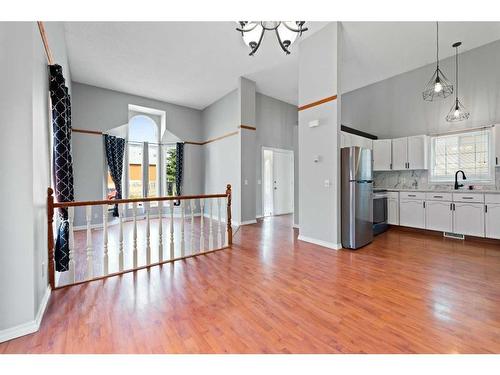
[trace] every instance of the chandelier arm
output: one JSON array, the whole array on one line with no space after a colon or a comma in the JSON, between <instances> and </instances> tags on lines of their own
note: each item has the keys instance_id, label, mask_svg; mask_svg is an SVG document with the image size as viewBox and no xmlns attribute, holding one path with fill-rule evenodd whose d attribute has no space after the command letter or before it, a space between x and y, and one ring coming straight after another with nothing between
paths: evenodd
<instances>
[{"instance_id":1,"label":"chandelier arm","mask_svg":"<svg viewBox=\"0 0 500 375\"><path fill-rule=\"evenodd\" d=\"M242 33L242 34L248 32L252 31L260 24L256 23L251 28L247 29L240 28L236 28L236 30Z\"/></svg>"},{"instance_id":2,"label":"chandelier arm","mask_svg":"<svg viewBox=\"0 0 500 375\"><path fill-rule=\"evenodd\" d=\"M260 46L263 39L264 33L265 33L265 29L263 28L259 39L257 44L256 45L252 50L249 55L252 56L253 56Z\"/></svg>"},{"instance_id":3,"label":"chandelier arm","mask_svg":"<svg viewBox=\"0 0 500 375\"><path fill-rule=\"evenodd\" d=\"M299 28L295 29L291 27L285 22L283 22L283 25L288 29L293 32L299 33L302 34L302 32L308 31L308 28L305 28L301 25Z\"/></svg>"},{"instance_id":4,"label":"chandelier arm","mask_svg":"<svg viewBox=\"0 0 500 375\"><path fill-rule=\"evenodd\" d=\"M278 30L276 29L275 31L279 44L286 54L290 54L290 52L283 43L280 37Z\"/></svg>"}]
</instances>

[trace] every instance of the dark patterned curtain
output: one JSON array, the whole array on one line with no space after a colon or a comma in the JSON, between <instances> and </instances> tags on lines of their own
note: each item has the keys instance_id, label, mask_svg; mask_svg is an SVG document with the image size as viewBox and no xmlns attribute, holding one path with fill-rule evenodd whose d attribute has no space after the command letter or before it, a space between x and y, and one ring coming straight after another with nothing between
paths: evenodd
<instances>
[{"instance_id":1,"label":"dark patterned curtain","mask_svg":"<svg viewBox=\"0 0 500 375\"><path fill-rule=\"evenodd\" d=\"M175 177L176 191L177 196L181 196L182 194L183 169L183 161L184 147L184 143L176 143L176 173ZM180 205L180 201L179 200L174 202L176 206Z\"/></svg>"},{"instance_id":2,"label":"dark patterned curtain","mask_svg":"<svg viewBox=\"0 0 500 375\"><path fill-rule=\"evenodd\" d=\"M125 139L112 136L108 135L104 135L105 147L107 162L110 174L115 186L116 192L115 199L122 199L122 187L121 183L122 181L123 165L125 145ZM117 203L114 207L113 214L114 218L119 216L118 207Z\"/></svg>"},{"instance_id":3,"label":"dark patterned curtain","mask_svg":"<svg viewBox=\"0 0 500 375\"><path fill-rule=\"evenodd\" d=\"M49 86L51 101L53 136L53 179L54 183L55 197L58 202L74 201L73 174L71 146L71 101L62 71L61 65L51 65L49 68ZM55 247L55 270L61 272L69 270L69 233L68 210L65 208L59 208L58 213L59 217Z\"/></svg>"}]
</instances>

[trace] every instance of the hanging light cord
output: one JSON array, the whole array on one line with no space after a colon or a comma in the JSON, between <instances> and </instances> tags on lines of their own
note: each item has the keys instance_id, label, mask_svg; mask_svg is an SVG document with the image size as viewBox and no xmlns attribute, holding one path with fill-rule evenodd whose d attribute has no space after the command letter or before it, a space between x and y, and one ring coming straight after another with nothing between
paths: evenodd
<instances>
[{"instance_id":1,"label":"hanging light cord","mask_svg":"<svg viewBox=\"0 0 500 375\"><path fill-rule=\"evenodd\" d=\"M459 90L458 73L459 68L458 57L458 45L456 48L456 101L458 101Z\"/></svg>"},{"instance_id":2,"label":"hanging light cord","mask_svg":"<svg viewBox=\"0 0 500 375\"><path fill-rule=\"evenodd\" d=\"M436 53L437 67L439 67L439 24L437 20L436 25L436 44L437 46Z\"/></svg>"}]
</instances>

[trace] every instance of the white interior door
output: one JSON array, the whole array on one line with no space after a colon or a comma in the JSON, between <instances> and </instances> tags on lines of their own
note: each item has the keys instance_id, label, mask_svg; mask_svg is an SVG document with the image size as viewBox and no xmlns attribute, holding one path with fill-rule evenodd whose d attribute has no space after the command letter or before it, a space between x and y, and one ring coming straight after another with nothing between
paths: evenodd
<instances>
[{"instance_id":1,"label":"white interior door","mask_svg":"<svg viewBox=\"0 0 500 375\"><path fill-rule=\"evenodd\" d=\"M273 209L273 214L277 215L293 213L294 207L294 198L293 183L294 179L293 172L293 153L291 152L273 151L273 202L274 200Z\"/></svg>"}]
</instances>

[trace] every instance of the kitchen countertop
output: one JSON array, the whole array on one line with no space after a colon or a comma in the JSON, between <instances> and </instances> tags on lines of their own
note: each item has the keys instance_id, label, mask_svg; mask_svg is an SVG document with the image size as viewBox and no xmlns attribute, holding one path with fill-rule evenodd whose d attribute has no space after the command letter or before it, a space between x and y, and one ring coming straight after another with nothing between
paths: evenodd
<instances>
[{"instance_id":1,"label":"kitchen countertop","mask_svg":"<svg viewBox=\"0 0 500 375\"><path fill-rule=\"evenodd\" d=\"M500 194L500 190L489 190L473 189L475 190L461 189L457 190L451 189L418 189L420 188L414 189L395 188L387 187L378 187L378 186L373 189L384 189L388 191L401 192L422 192L445 193L457 193L480 194Z\"/></svg>"}]
</instances>

